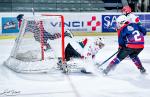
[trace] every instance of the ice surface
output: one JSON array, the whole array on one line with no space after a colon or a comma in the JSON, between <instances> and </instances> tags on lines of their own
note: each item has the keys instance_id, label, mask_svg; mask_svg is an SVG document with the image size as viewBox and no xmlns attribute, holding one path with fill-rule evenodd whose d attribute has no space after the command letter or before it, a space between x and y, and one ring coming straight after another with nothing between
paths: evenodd
<instances>
[{"instance_id":1,"label":"ice surface","mask_svg":"<svg viewBox=\"0 0 150 97\"><path fill-rule=\"evenodd\" d=\"M126 59L119 64L115 70L111 72L108 76L104 76L100 74L96 73L88 75L79 73L71 73L68 75L63 74L59 71L53 71L48 73L38 74L19 74L14 72L2 65L5 60L7 59L10 54L11 50L13 46L14 40L0 40L0 97L6 97L12 95L16 97L149 97L150 93L150 74L146 75L141 75L130 59ZM101 62L105 60L115 52L116 52L117 48L118 48L117 43L117 37L113 36L104 36L105 47L98 53L96 57L96 61ZM149 52L150 46L150 37L148 36L146 37L145 38L145 48L141 53L139 56L140 57L144 67L146 68L148 73L149 73L150 69L150 50ZM74 37L77 39L81 39L83 37ZM110 61L103 65L105 67ZM90 64L86 64L91 66L91 61ZM90 37L93 38L95 37Z\"/></svg>"}]
</instances>

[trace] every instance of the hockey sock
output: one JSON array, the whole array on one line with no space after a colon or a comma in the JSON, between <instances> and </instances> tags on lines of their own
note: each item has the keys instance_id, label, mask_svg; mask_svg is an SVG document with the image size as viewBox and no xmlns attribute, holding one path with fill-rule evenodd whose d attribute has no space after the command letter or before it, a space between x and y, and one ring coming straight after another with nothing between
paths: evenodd
<instances>
[{"instance_id":1,"label":"hockey sock","mask_svg":"<svg viewBox=\"0 0 150 97\"><path fill-rule=\"evenodd\" d=\"M113 59L107 67L107 68L103 70L103 72L104 74L108 74L110 70L114 69L116 66L116 65L120 63L120 61L117 57Z\"/></svg>"},{"instance_id":2,"label":"hockey sock","mask_svg":"<svg viewBox=\"0 0 150 97\"><path fill-rule=\"evenodd\" d=\"M138 69L141 69L142 68L142 64L138 56L137 56L133 58L131 58L134 63Z\"/></svg>"},{"instance_id":3,"label":"hockey sock","mask_svg":"<svg viewBox=\"0 0 150 97\"><path fill-rule=\"evenodd\" d=\"M118 59L117 57L115 58L110 62L109 67L113 68L118 64L120 63L120 59Z\"/></svg>"}]
</instances>

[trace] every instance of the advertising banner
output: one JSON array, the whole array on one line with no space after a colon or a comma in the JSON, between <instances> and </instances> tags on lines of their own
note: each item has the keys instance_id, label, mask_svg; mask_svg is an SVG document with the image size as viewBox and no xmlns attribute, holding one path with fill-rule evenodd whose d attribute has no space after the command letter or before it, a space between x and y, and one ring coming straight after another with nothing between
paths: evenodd
<instances>
[{"instance_id":1,"label":"advertising banner","mask_svg":"<svg viewBox=\"0 0 150 97\"><path fill-rule=\"evenodd\" d=\"M14 17L2 17L2 33L15 33L19 32L18 27L18 23L16 18Z\"/></svg>"},{"instance_id":2,"label":"advertising banner","mask_svg":"<svg viewBox=\"0 0 150 97\"><path fill-rule=\"evenodd\" d=\"M102 15L102 33L106 33L107 32L111 33L112 32L116 32L115 28L116 26L115 19L116 21L116 18L120 15ZM150 14L136 14L136 16L138 16L142 24L147 30L149 33L150 31Z\"/></svg>"},{"instance_id":3,"label":"advertising banner","mask_svg":"<svg viewBox=\"0 0 150 97\"><path fill-rule=\"evenodd\" d=\"M112 13L114 14L108 13L90 13L85 12L81 13L58 13L63 15L65 20L65 30L69 29L70 30L73 32L83 32L90 33L96 32L109 33L116 32L115 27L116 29L116 24L115 22L116 18L121 14L119 13ZM4 16L3 15L0 21L0 26L1 34L10 33L14 33L19 32L18 29L18 23L15 17L19 14L17 13L13 15L15 16L10 17ZM135 13L140 19L143 26L146 27L147 31L150 32L150 14L148 13ZM56 28L61 26L61 21L52 20L51 22L50 20L49 26ZM25 17L32 17L31 14L25 14ZM41 13L40 13L35 14L41 16ZM50 12L49 14L51 14Z\"/></svg>"},{"instance_id":4,"label":"advertising banner","mask_svg":"<svg viewBox=\"0 0 150 97\"><path fill-rule=\"evenodd\" d=\"M107 32L116 32L115 27L116 29L116 20L119 15L102 15L102 32L106 33Z\"/></svg>"},{"instance_id":5,"label":"advertising banner","mask_svg":"<svg viewBox=\"0 0 150 97\"><path fill-rule=\"evenodd\" d=\"M147 29L148 32L150 32L150 14L138 14L139 17L143 26Z\"/></svg>"},{"instance_id":6,"label":"advertising banner","mask_svg":"<svg viewBox=\"0 0 150 97\"><path fill-rule=\"evenodd\" d=\"M101 28L102 24L101 19L101 14L97 13L75 13L69 14L71 13L64 13L63 16L64 14L65 22L65 29L68 29L72 31L73 32L101 32ZM54 23L52 24L56 24L58 23ZM58 25L54 25L52 26L56 26Z\"/></svg>"}]
</instances>

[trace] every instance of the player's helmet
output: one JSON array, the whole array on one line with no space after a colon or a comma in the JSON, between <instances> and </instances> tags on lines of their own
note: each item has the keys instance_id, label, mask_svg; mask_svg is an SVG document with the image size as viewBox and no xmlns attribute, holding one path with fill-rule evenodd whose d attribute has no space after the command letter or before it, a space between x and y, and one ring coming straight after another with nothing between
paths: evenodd
<instances>
[{"instance_id":1,"label":"player's helmet","mask_svg":"<svg viewBox=\"0 0 150 97\"><path fill-rule=\"evenodd\" d=\"M117 28L120 29L123 25L124 27L124 24L128 23L128 20L126 16L124 15L120 15L116 20Z\"/></svg>"},{"instance_id":2,"label":"player's helmet","mask_svg":"<svg viewBox=\"0 0 150 97\"><path fill-rule=\"evenodd\" d=\"M128 14L132 12L131 8L128 6L124 6L122 9L122 13L124 14Z\"/></svg>"},{"instance_id":3,"label":"player's helmet","mask_svg":"<svg viewBox=\"0 0 150 97\"><path fill-rule=\"evenodd\" d=\"M18 21L22 20L22 19L24 15L25 14L19 14L17 17L17 19Z\"/></svg>"}]
</instances>

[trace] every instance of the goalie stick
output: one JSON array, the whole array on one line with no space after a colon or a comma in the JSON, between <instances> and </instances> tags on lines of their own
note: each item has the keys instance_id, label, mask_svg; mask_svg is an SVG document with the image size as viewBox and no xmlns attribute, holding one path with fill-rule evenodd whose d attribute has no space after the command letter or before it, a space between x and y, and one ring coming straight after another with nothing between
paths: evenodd
<instances>
[{"instance_id":1,"label":"goalie stick","mask_svg":"<svg viewBox=\"0 0 150 97\"><path fill-rule=\"evenodd\" d=\"M115 55L119 52L119 50L116 52L104 61L100 64L98 63L96 63L96 64L98 68L104 64L108 61Z\"/></svg>"}]
</instances>

